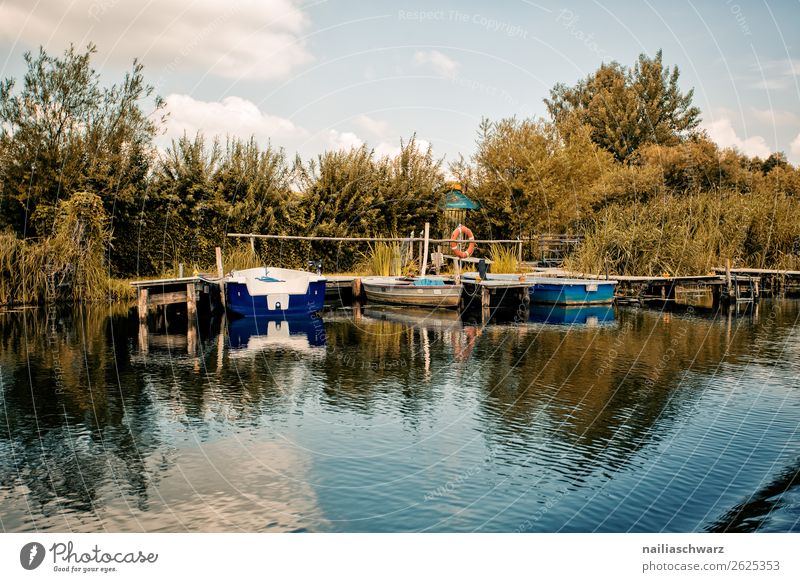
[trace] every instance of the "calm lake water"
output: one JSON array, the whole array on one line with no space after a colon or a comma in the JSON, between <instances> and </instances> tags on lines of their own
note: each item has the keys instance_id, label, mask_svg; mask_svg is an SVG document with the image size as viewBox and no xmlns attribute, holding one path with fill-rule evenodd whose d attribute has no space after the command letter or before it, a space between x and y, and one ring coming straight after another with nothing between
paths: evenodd
<instances>
[{"instance_id":1,"label":"calm lake water","mask_svg":"<svg viewBox=\"0 0 800 582\"><path fill-rule=\"evenodd\" d=\"M147 334L125 310L89 309L54 313L42 309L0 314L0 527L5 531L643 531L799 531L800 520L800 302L761 302L756 313L743 316L680 314L629 308L604 308L587 311L536 309L527 322L482 326L445 313L369 308L358 314L343 309L306 322L205 321L196 332L176 324L167 332L152 322Z\"/></svg>"}]
</instances>

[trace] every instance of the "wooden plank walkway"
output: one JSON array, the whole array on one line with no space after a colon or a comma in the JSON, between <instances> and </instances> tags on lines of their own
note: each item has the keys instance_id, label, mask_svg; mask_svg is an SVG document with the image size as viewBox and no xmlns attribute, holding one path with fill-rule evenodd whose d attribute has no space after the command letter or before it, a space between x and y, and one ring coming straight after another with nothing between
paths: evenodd
<instances>
[{"instance_id":1,"label":"wooden plank walkway","mask_svg":"<svg viewBox=\"0 0 800 582\"><path fill-rule=\"evenodd\" d=\"M135 281L129 283L136 289L137 297L137 309L140 322L146 321L150 307L154 307L185 303L187 315L190 320L196 318L198 304L202 304L212 311L221 303L222 286L220 278L205 274L200 274L195 276L187 277L164 278Z\"/></svg>"}]
</instances>

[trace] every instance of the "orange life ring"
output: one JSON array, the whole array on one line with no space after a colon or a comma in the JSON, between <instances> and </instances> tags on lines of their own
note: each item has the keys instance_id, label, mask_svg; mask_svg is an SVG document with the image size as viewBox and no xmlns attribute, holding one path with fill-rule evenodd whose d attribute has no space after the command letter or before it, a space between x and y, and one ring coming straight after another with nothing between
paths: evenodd
<instances>
[{"instance_id":1,"label":"orange life ring","mask_svg":"<svg viewBox=\"0 0 800 582\"><path fill-rule=\"evenodd\" d=\"M474 251L475 247L474 236L472 232L467 226L459 225L453 232L451 236L452 241L451 244L451 250L455 256L463 259L469 257ZM470 241L466 251L462 251L459 247L456 239L459 239L462 234L466 235L466 240Z\"/></svg>"}]
</instances>

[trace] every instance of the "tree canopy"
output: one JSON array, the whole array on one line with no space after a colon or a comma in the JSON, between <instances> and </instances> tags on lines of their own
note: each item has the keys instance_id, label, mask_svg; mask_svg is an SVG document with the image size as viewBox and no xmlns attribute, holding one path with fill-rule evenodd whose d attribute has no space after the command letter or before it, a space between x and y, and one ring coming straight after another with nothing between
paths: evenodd
<instances>
[{"instance_id":1,"label":"tree canopy","mask_svg":"<svg viewBox=\"0 0 800 582\"><path fill-rule=\"evenodd\" d=\"M700 110L692 105L693 89L683 94L678 86L679 72L677 65L671 69L662 63L662 53L660 49L652 59L641 54L633 68L627 68L615 62L604 64L596 71L572 86L558 84L550 91L550 98L545 100L550 115L556 123L563 123L572 116L590 127L593 141L610 152L620 161L629 160L633 153L644 144L651 143L668 146L675 145L689 137L697 128L700 122Z\"/></svg>"}]
</instances>

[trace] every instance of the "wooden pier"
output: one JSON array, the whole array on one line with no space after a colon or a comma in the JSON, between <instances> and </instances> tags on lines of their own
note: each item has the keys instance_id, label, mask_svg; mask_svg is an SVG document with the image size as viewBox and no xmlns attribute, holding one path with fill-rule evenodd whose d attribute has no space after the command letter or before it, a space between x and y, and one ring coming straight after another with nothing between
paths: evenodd
<instances>
[{"instance_id":1,"label":"wooden pier","mask_svg":"<svg viewBox=\"0 0 800 582\"><path fill-rule=\"evenodd\" d=\"M213 311L222 306L221 286L219 279L206 275L197 276L135 281L130 284L136 289L139 321L146 320L151 307L163 306L177 304L185 304L187 316L195 319L199 307Z\"/></svg>"},{"instance_id":2,"label":"wooden pier","mask_svg":"<svg viewBox=\"0 0 800 582\"><path fill-rule=\"evenodd\" d=\"M690 276L647 276L613 275L613 279L618 282L615 292L617 303L632 303L642 305L672 305L713 309L722 304L752 302L761 296L761 282L758 276L742 273L736 273L732 270L730 274L713 274ZM548 276L558 278L571 278L604 279L604 275L565 271L560 269L545 269L535 272L540 276Z\"/></svg>"},{"instance_id":3,"label":"wooden pier","mask_svg":"<svg viewBox=\"0 0 800 582\"><path fill-rule=\"evenodd\" d=\"M219 278L215 278L210 275L199 275L190 277L182 277L137 281L130 283L136 289L139 326L138 338L141 352L147 353L152 342L165 338L167 342L172 341L170 334L151 336L148 321L148 316L152 308L163 310L155 324L155 328L168 327L166 308L171 305L185 306L186 320L186 338L187 350L191 355L196 351L199 339L198 324L198 317L208 315L223 309L224 301L222 286Z\"/></svg>"},{"instance_id":4,"label":"wooden pier","mask_svg":"<svg viewBox=\"0 0 800 582\"><path fill-rule=\"evenodd\" d=\"M757 268L732 268L730 271L732 277L738 278L745 277L758 278L760 282L760 291L766 296L782 296L788 294L800 294L800 271L763 269ZM715 268L716 273L724 274L726 272L725 268Z\"/></svg>"},{"instance_id":5,"label":"wooden pier","mask_svg":"<svg viewBox=\"0 0 800 582\"><path fill-rule=\"evenodd\" d=\"M529 288L531 283L525 280L490 280L462 279L462 297L460 307L462 311L480 308L482 322L488 322L497 312L512 313L526 311L530 302Z\"/></svg>"}]
</instances>

